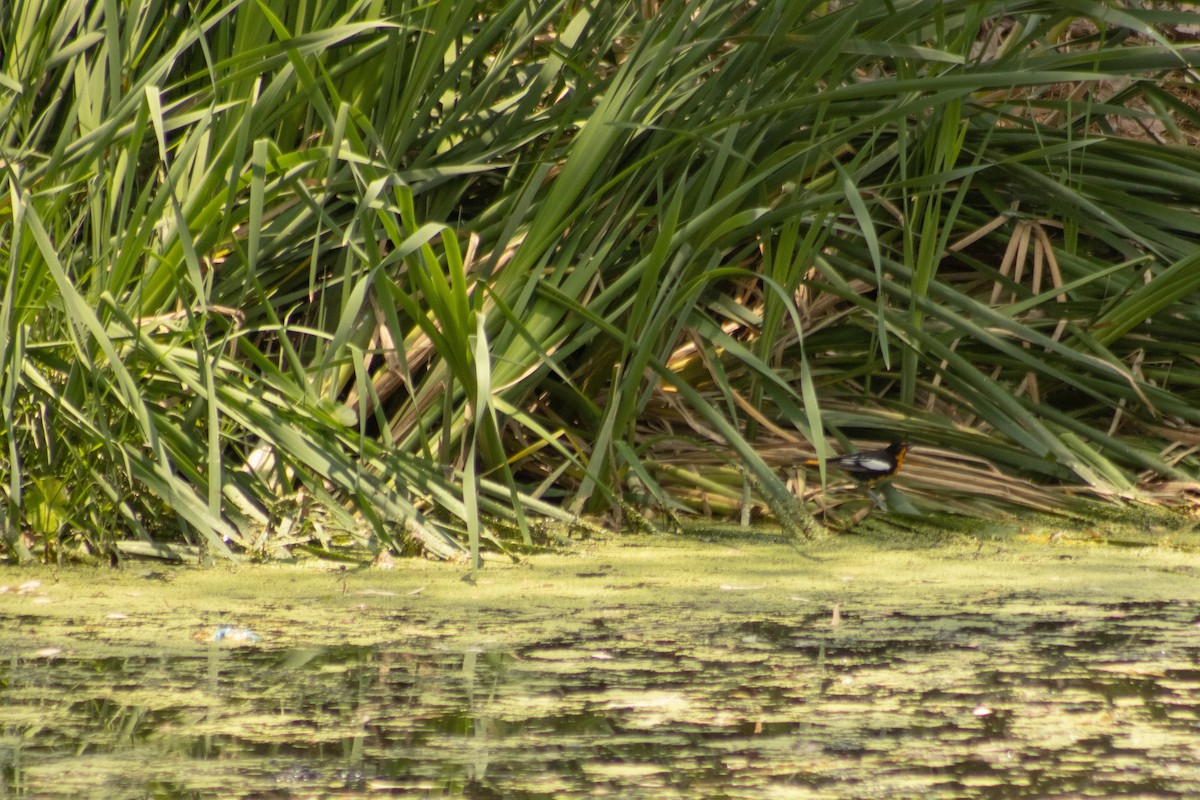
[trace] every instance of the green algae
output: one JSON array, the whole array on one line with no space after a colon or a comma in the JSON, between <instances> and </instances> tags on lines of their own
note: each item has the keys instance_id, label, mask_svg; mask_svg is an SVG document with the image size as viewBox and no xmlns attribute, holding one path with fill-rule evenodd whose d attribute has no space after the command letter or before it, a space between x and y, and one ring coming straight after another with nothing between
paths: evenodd
<instances>
[{"instance_id":1,"label":"green algae","mask_svg":"<svg viewBox=\"0 0 1200 800\"><path fill-rule=\"evenodd\" d=\"M588 541L572 553L538 555L519 565L490 564L472 585L444 565L402 560L391 570L269 565L226 569L25 569L0 572L0 688L0 760L6 793L13 796L178 797L324 796L677 797L1171 797L1200 795L1200 640L1200 539L1188 532L1027 529L840 537L800 549L771 536L640 537ZM260 636L258 642L214 642L218 625L237 625Z\"/></svg>"}]
</instances>

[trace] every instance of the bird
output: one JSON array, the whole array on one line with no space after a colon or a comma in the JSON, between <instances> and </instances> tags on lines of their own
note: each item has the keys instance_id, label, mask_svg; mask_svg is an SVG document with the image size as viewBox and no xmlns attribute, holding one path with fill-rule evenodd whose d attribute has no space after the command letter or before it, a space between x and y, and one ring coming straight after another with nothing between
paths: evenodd
<instances>
[{"instance_id":1,"label":"bird","mask_svg":"<svg viewBox=\"0 0 1200 800\"><path fill-rule=\"evenodd\" d=\"M884 448L846 454L825 460L827 464L834 466L857 482L869 486L892 478L901 468L910 446L905 442L896 442ZM806 459L805 466L817 466L821 462L817 459Z\"/></svg>"}]
</instances>

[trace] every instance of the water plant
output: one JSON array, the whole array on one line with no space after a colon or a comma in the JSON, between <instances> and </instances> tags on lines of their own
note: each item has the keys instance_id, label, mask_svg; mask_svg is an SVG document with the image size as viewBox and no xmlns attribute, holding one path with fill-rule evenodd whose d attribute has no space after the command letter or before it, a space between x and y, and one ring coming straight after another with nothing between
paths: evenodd
<instances>
[{"instance_id":1,"label":"water plant","mask_svg":"<svg viewBox=\"0 0 1200 800\"><path fill-rule=\"evenodd\" d=\"M297 544L422 550L477 561L483 540L531 544L537 519L766 508L797 534L817 529L781 471L805 453L828 454L827 437L885 439L898 432L926 448L911 464L921 503L964 510L1101 501L1187 501L1195 497L1197 240L1194 75L1197 54L1178 33L1189 13L1117 2L1003 2L596 4L551 0L500 3L238 0L206 4L0 4L0 345L6 553L119 553L121 542L187 544L212 555L280 554Z\"/></svg>"}]
</instances>

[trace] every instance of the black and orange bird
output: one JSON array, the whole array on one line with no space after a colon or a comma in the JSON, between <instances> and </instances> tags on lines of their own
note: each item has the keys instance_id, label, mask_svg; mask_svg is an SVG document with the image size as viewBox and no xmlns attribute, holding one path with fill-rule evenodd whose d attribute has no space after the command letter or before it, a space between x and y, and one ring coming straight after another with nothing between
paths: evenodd
<instances>
[{"instance_id":1,"label":"black and orange bird","mask_svg":"<svg viewBox=\"0 0 1200 800\"><path fill-rule=\"evenodd\" d=\"M887 480L896 474L902 466L910 446L905 442L896 442L885 448L852 453L827 459L826 463L837 468L860 484L871 485ZM816 459L806 459L805 466L818 466L820 462Z\"/></svg>"}]
</instances>

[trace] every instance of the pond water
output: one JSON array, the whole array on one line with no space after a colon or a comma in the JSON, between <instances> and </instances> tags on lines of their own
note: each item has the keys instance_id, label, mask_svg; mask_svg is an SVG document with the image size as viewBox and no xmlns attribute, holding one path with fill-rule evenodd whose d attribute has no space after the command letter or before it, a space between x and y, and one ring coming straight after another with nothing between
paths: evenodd
<instances>
[{"instance_id":1,"label":"pond water","mask_svg":"<svg viewBox=\"0 0 1200 800\"><path fill-rule=\"evenodd\" d=\"M510 798L895 798L1200 797L1200 561L1195 534L1146 535L1119 548L1102 537L1045 530L1028 535L888 539L860 535L797 548L767 537L708 541L663 537L585 542L576 553L532 557L526 565L489 565L474 584L461 580L462 569L418 561L401 562L392 570L265 566L196 570L137 563L120 570L0 570L0 797L196 798L423 797Z\"/></svg>"}]
</instances>

